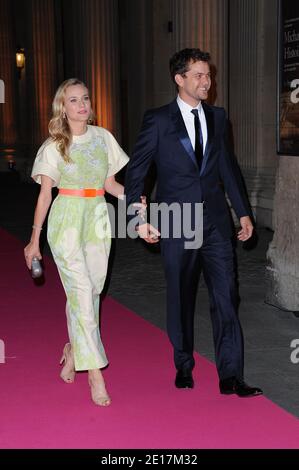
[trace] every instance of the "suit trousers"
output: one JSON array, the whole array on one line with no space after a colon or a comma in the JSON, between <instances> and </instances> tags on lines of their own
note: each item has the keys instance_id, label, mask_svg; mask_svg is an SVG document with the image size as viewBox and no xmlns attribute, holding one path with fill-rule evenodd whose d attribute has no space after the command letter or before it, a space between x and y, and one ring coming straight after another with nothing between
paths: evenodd
<instances>
[{"instance_id":1,"label":"suit trousers","mask_svg":"<svg viewBox=\"0 0 299 470\"><path fill-rule=\"evenodd\" d=\"M202 270L208 290L210 302L210 311L212 323L216 365L220 380L233 376L241 379L243 375L243 337L237 313L238 295L236 283L234 249L231 239L224 239L215 226L210 220L206 209L203 211L203 245L197 249L185 249L184 239L167 240L161 239L161 251L167 286L167 331L174 350L174 361L177 369L193 369L194 365L193 351L194 347L194 314L197 290L199 278Z\"/></svg>"}]
</instances>

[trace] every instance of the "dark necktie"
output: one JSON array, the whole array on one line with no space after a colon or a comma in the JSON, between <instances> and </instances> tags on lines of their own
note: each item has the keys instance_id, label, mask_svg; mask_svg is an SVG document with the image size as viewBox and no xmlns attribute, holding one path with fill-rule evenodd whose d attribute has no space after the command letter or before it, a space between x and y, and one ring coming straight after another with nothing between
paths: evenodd
<instances>
[{"instance_id":1,"label":"dark necktie","mask_svg":"<svg viewBox=\"0 0 299 470\"><path fill-rule=\"evenodd\" d=\"M199 118L198 109L192 109L192 111L190 111L194 114L194 118L195 138L195 154L198 166L200 172L202 163L203 157L203 140L200 122Z\"/></svg>"}]
</instances>

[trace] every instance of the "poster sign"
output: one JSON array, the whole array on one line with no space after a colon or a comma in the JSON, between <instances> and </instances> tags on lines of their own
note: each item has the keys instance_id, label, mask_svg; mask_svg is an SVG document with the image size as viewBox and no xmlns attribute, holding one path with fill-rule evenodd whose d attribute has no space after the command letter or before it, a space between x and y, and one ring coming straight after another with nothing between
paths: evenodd
<instances>
[{"instance_id":1,"label":"poster sign","mask_svg":"<svg viewBox=\"0 0 299 470\"><path fill-rule=\"evenodd\" d=\"M299 156L299 1L289 0L279 0L278 27L279 32L278 41L278 116L277 147L278 153L286 155L294 155Z\"/></svg>"}]
</instances>

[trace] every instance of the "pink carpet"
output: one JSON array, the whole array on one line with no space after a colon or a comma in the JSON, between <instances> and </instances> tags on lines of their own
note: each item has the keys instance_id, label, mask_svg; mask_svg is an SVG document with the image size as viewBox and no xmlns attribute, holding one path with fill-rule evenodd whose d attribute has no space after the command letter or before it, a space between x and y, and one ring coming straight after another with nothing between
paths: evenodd
<instances>
[{"instance_id":1,"label":"pink carpet","mask_svg":"<svg viewBox=\"0 0 299 470\"><path fill-rule=\"evenodd\" d=\"M0 363L0 448L96 448L100 449L177 448L185 449L248 448L298 448L299 436L299 421L264 397L241 399L235 396L224 397L219 394L215 366L197 354L195 374L196 386L194 390L176 390L173 384L174 374L171 349L166 334L109 297L104 301L102 311L102 336L111 365L104 373L113 402L108 408L96 407L90 399L86 373L77 374L75 384L65 384L59 377L59 361L63 345L67 341L66 324L64 310L65 298L55 266L50 259L46 259L46 283L42 286L35 286L24 264L22 243L0 229L0 249L1 269L0 292L1 318L0 337L5 343L6 363Z\"/></svg>"}]
</instances>

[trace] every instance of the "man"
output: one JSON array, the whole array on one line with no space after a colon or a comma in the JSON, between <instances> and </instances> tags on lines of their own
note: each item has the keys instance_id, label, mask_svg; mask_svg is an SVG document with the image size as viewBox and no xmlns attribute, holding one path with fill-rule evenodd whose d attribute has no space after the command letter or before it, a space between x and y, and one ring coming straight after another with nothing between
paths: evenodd
<instances>
[{"instance_id":1,"label":"man","mask_svg":"<svg viewBox=\"0 0 299 470\"><path fill-rule=\"evenodd\" d=\"M146 112L138 139L127 169L125 191L128 205L139 201L143 190L144 182L150 164L154 161L157 168L157 201L170 204L176 202L182 205L188 203L192 206L192 220L194 224L195 205L203 202L203 242L201 247L187 248L184 234L179 238L161 238L161 251L167 284L167 331L174 350L174 360L177 371L175 381L176 388L193 388L194 384L192 373L194 366L193 350L194 338L194 310L199 274L202 269L209 293L216 362L221 394L236 394L243 398L262 394L262 390L247 385L243 379L243 346L241 329L237 315L237 293L235 277L231 219L225 196L225 190L240 221L241 229L238 233L238 240L245 241L251 237L254 228L249 217L250 211L238 167L229 147L227 135L227 122L224 109L208 105L204 102L207 98L211 83L209 60L211 55L198 49L184 49L170 58L170 74L178 89L178 98L166 106ZM159 233L151 224L145 223L137 228L141 237L150 243L156 243Z\"/></svg>"}]
</instances>

